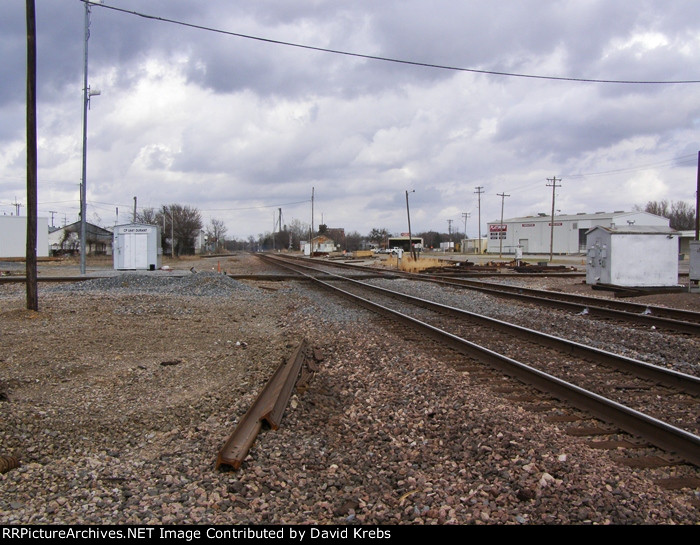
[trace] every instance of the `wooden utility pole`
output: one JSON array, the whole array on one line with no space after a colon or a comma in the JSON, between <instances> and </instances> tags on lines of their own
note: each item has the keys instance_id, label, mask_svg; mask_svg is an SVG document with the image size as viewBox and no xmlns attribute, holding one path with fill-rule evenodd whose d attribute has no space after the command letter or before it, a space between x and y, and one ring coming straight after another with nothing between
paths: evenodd
<instances>
[{"instance_id":1,"label":"wooden utility pole","mask_svg":"<svg viewBox=\"0 0 700 545\"><path fill-rule=\"evenodd\" d=\"M313 246L314 226L314 197L315 189L316 188L312 187L311 208L311 223L310 240L309 240L311 256L313 255L314 250Z\"/></svg>"},{"instance_id":2,"label":"wooden utility pole","mask_svg":"<svg viewBox=\"0 0 700 545\"><path fill-rule=\"evenodd\" d=\"M410 253L414 261L417 261L417 257L412 241L412 234L410 220L409 198L408 197L409 193L415 193L415 189L410 191L406 190L406 198L407 216L408 220L409 238L409 247Z\"/></svg>"},{"instance_id":3,"label":"wooden utility pole","mask_svg":"<svg viewBox=\"0 0 700 545\"><path fill-rule=\"evenodd\" d=\"M696 198L695 221L695 240L700 242L700 152L698 152L698 165L697 170L696 193Z\"/></svg>"},{"instance_id":4,"label":"wooden utility pole","mask_svg":"<svg viewBox=\"0 0 700 545\"><path fill-rule=\"evenodd\" d=\"M27 220L26 243L26 309L38 311L37 266L37 137L36 110L36 41L35 4L34 0L26 0L27 48L26 128L27 134Z\"/></svg>"},{"instance_id":5,"label":"wooden utility pole","mask_svg":"<svg viewBox=\"0 0 700 545\"><path fill-rule=\"evenodd\" d=\"M561 185L557 185L557 181L561 181L561 179L557 180L556 176L551 179L547 179L548 182L551 182L551 184L547 184L547 187L552 187L552 210L551 214L550 235L550 262L554 261L553 260L553 252L554 224L555 202L555 193L556 187L561 187Z\"/></svg>"}]
</instances>

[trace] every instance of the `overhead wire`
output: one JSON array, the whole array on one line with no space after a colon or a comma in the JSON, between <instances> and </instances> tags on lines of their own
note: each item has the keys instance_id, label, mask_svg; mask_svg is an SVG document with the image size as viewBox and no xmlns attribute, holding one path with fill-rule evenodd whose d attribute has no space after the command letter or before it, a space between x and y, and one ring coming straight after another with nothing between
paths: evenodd
<instances>
[{"instance_id":1,"label":"overhead wire","mask_svg":"<svg viewBox=\"0 0 700 545\"><path fill-rule=\"evenodd\" d=\"M545 80L590 83L613 84L642 84L646 85L675 84L698 84L700 80L633 80L601 79L577 77L553 76L469 68L445 65L359 53L291 42L229 31L159 16L151 15L104 4L91 4L91 5L148 19L187 27L199 30L284 46L333 54L366 59L429 68L497 76ZM90 0L79 0L84 3Z\"/></svg>"}]
</instances>

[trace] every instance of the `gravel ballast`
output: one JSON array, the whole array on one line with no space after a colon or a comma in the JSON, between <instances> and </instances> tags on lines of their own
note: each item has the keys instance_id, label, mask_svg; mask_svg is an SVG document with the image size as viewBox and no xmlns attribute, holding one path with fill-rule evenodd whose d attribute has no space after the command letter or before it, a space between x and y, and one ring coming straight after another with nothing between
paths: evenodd
<instances>
[{"instance_id":1,"label":"gravel ballast","mask_svg":"<svg viewBox=\"0 0 700 545\"><path fill-rule=\"evenodd\" d=\"M527 390L514 382L482 375L463 357L419 339L370 313L300 282L239 281L209 272L197 272L177 278L128 274L70 284L40 284L40 312L25 311L22 285L0 285L0 357L1 455L18 459L21 465L0 475L0 524L698 524L696 489L666 490L655 479L697 475L695 468L682 466L635 470L612 460L618 453L591 449L587 438L566 435L566 424L551 421L551 415L570 412L551 401L552 411L537 411L497 391L497 384ZM303 337L324 354L320 369L306 390L293 396L279 430L262 432L239 471L215 470L217 452L283 358L290 356ZM225 264L227 272L248 272L262 267L254 257L241 256Z\"/></svg>"}]
</instances>

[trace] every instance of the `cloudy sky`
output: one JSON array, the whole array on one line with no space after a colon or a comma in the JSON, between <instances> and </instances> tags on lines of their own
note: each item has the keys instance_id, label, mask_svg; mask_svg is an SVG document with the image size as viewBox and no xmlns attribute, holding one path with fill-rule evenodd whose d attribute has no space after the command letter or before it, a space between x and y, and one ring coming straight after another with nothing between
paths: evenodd
<instances>
[{"instance_id":1,"label":"cloudy sky","mask_svg":"<svg viewBox=\"0 0 700 545\"><path fill-rule=\"evenodd\" d=\"M466 213L468 235L477 236L479 207L475 188L481 187L481 223L505 217L551 212L552 192L546 179L557 178L556 208L563 214L631 209L650 200L695 201L700 112L700 76L700 3L684 0L276 0L109 0L90 9L89 86L102 92L92 98L88 119L87 187L89 220L107 226L130 221L136 196L138 208L177 203L198 207L206 225L212 217L225 221L229 237L244 238L271 230L279 207L286 225L295 219L310 225L314 190L314 222L366 234L374 227L406 232L406 190L409 194L412 232L463 228ZM84 4L79 0L37 0L39 215L58 225L78 220L82 157ZM26 213L25 93L26 77L26 24L24 0L2 0L0 37L0 214ZM614 83L562 80L552 78L689 83ZM534 78L492 74L488 72L543 76Z\"/></svg>"}]
</instances>

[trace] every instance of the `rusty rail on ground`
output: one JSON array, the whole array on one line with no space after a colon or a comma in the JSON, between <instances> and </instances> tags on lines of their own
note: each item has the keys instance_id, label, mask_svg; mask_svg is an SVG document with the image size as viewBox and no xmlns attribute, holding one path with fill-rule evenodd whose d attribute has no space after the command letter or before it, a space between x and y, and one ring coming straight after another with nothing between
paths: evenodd
<instances>
[{"instance_id":1,"label":"rusty rail on ground","mask_svg":"<svg viewBox=\"0 0 700 545\"><path fill-rule=\"evenodd\" d=\"M306 361L304 377L316 370L315 364L308 361L312 356L317 362L319 357L315 351L310 356L307 341L303 340L290 359L285 359L259 394L254 403L242 418L231 435L222 448L217 457L216 468L224 465L239 469L262 427L264 421L273 429L279 429L284 411L288 403L295 385L302 372L302 366Z\"/></svg>"}]
</instances>

